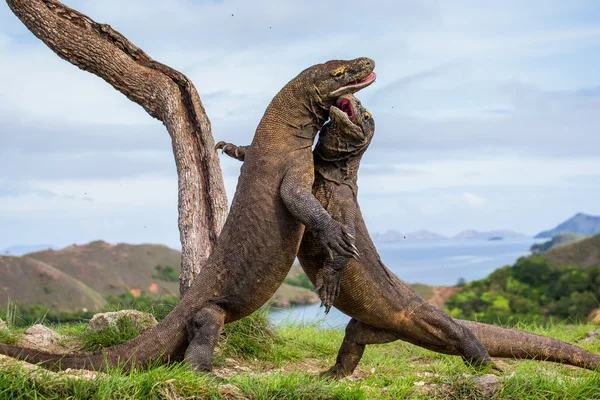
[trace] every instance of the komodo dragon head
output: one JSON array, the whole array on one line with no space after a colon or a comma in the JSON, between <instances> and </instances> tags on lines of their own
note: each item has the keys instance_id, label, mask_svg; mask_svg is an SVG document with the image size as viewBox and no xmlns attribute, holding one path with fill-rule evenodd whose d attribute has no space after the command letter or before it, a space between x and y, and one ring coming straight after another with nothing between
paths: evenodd
<instances>
[{"instance_id":1,"label":"komodo dragon head","mask_svg":"<svg viewBox=\"0 0 600 400\"><path fill-rule=\"evenodd\" d=\"M327 110L336 102L338 98L345 95L354 93L370 85L375 81L376 75L373 71L375 67L375 62L368 58L363 57L352 60L333 60L320 64L308 68L299 74L297 82L301 83L303 91L311 87L315 90L308 90L311 102L316 104L322 108Z\"/></svg>"},{"instance_id":2,"label":"komodo dragon head","mask_svg":"<svg viewBox=\"0 0 600 400\"><path fill-rule=\"evenodd\" d=\"M322 128L315 151L323 160L332 161L336 161L351 158L360 158L369 145L373 137L375 129L374 121L369 111L363 107L360 101L353 94L348 94L338 98L335 105L330 107L330 119Z\"/></svg>"}]
</instances>

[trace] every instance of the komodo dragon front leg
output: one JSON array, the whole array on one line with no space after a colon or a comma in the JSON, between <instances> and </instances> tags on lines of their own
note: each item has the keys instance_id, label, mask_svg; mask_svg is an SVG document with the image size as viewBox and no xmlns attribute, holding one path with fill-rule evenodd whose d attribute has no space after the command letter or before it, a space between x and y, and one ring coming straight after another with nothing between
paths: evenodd
<instances>
[{"instance_id":1,"label":"komodo dragon front leg","mask_svg":"<svg viewBox=\"0 0 600 400\"><path fill-rule=\"evenodd\" d=\"M215 146L215 150L221 149L223 153L230 157L242 162L245 160L245 155L250 146L249 145L243 146L239 146L229 143L223 141L219 141Z\"/></svg>"}]
</instances>

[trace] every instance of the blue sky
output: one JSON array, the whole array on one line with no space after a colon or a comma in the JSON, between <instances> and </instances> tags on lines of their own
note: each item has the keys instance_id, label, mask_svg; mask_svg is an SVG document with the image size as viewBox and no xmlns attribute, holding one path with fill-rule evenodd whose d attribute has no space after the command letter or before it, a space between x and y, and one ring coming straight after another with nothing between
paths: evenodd
<instances>
[{"instance_id":1,"label":"blue sky","mask_svg":"<svg viewBox=\"0 0 600 400\"><path fill-rule=\"evenodd\" d=\"M600 112L600 4L595 1L518 1L490 2L388 1L356 2L289 1L77 0L65 3L115 28L156 59L185 73L194 81L212 121L214 138L248 144L264 109L277 90L307 66L330 59L368 56L376 60L377 82L357 95L376 118L376 137L364 159L359 182L359 201L371 232L394 229L406 232L424 228L450 235L464 229L512 229L533 235L579 212L600 215ZM168 134L162 125L103 81L63 61L30 34L2 2L0 9L0 222L0 248L18 244L48 243L60 246L100 239L112 242L156 242L178 247L176 173ZM229 199L233 196L239 163L221 158Z\"/></svg>"}]
</instances>

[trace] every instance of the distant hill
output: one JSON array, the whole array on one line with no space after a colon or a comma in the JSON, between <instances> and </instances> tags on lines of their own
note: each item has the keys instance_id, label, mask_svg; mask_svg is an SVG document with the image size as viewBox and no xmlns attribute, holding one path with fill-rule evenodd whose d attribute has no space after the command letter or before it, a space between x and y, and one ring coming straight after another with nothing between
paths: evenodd
<instances>
[{"instance_id":1,"label":"distant hill","mask_svg":"<svg viewBox=\"0 0 600 400\"><path fill-rule=\"evenodd\" d=\"M568 265L577 266L584 268L589 267L600 267L600 234L571 243L553 248L542 254L543 258L547 260L550 265L557 266L564 266Z\"/></svg>"},{"instance_id":2,"label":"distant hill","mask_svg":"<svg viewBox=\"0 0 600 400\"><path fill-rule=\"evenodd\" d=\"M371 236L375 242L396 242L406 240L432 240L447 239L447 237L434 232L422 229L414 232L408 233L403 233L393 230L389 230L383 233L376 233Z\"/></svg>"},{"instance_id":3,"label":"distant hill","mask_svg":"<svg viewBox=\"0 0 600 400\"><path fill-rule=\"evenodd\" d=\"M137 245L125 244L112 245L103 241L96 241L85 245L73 245L63 249L40 251L28 254L23 257L0 256L0 307L6 306L7 300L28 306L41 305L58 312L80 311L84 308L95 311L106 305L105 298L110 295L117 296L129 291L136 297L143 293L155 298L163 296L178 296L179 292L178 276L180 271L181 252L162 245L148 244ZM299 304L312 304L319 300L316 293L304 287L283 284L273 297L275 304L281 307ZM294 269L293 274L298 275L298 269Z\"/></svg>"},{"instance_id":4,"label":"distant hill","mask_svg":"<svg viewBox=\"0 0 600 400\"><path fill-rule=\"evenodd\" d=\"M516 232L509 230L502 230L482 231L470 230L466 230L459 233L452 238L457 239L473 239L488 240L493 238L494 240L511 238L526 237L524 234Z\"/></svg>"},{"instance_id":5,"label":"distant hill","mask_svg":"<svg viewBox=\"0 0 600 400\"><path fill-rule=\"evenodd\" d=\"M102 295L82 282L41 261L28 257L0 256L0 307L5 307L8 301L29 305L36 305L40 304L59 311L70 311L86 309L96 311L107 304Z\"/></svg>"},{"instance_id":6,"label":"distant hill","mask_svg":"<svg viewBox=\"0 0 600 400\"><path fill-rule=\"evenodd\" d=\"M538 233L534 238L551 238L563 233L571 233L584 235L588 236L598 234L600 233L600 216L593 216L582 213L577 213L576 215L552 229Z\"/></svg>"},{"instance_id":7,"label":"distant hill","mask_svg":"<svg viewBox=\"0 0 600 400\"><path fill-rule=\"evenodd\" d=\"M422 229L411 233L404 233L394 230L389 230L383 233L376 233L371 236L375 242L396 242L408 240L434 240L449 239L448 237L434 232ZM491 239L496 240L511 238L526 237L524 234L508 230L477 231L475 230L464 230L451 238L461 240L466 239L489 240Z\"/></svg>"},{"instance_id":8,"label":"distant hill","mask_svg":"<svg viewBox=\"0 0 600 400\"><path fill-rule=\"evenodd\" d=\"M154 276L160 276L155 268L159 265L172 265L177 276L180 272L181 256L180 252L163 245L149 244L134 245L128 244L121 244L113 245L103 241L96 241L85 245L73 245L57 251L51 250L32 253L26 256L46 263L86 284L104 296L121 294L125 291L129 291L134 294L144 292L151 296L156 297L167 295L177 295L179 291L179 282L160 279Z\"/></svg>"},{"instance_id":9,"label":"distant hill","mask_svg":"<svg viewBox=\"0 0 600 400\"><path fill-rule=\"evenodd\" d=\"M530 250L534 253L541 253L549 250L555 247L571 243L583 239L587 236L577 234L569 233L563 233L554 237L550 240L542 243L537 243L531 246Z\"/></svg>"},{"instance_id":10,"label":"distant hill","mask_svg":"<svg viewBox=\"0 0 600 400\"><path fill-rule=\"evenodd\" d=\"M55 249L55 246L46 244L40 244L36 245L16 245L8 247L4 249L0 252L0 255L11 256L17 256L19 257L32 252L51 249Z\"/></svg>"}]
</instances>

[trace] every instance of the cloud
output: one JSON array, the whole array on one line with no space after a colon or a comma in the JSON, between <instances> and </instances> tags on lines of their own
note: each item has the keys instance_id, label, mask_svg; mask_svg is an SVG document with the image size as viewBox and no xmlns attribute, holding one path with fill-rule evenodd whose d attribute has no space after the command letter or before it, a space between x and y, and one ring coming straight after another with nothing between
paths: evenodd
<instances>
[{"instance_id":1,"label":"cloud","mask_svg":"<svg viewBox=\"0 0 600 400\"><path fill-rule=\"evenodd\" d=\"M449 234L464 228L490 229L500 227L529 230L548 221L530 210L553 214L557 220L570 213L569 207L600 213L592 199L599 197L595 180L600 173L599 136L595 133L600 123L597 69L600 44L600 15L593 1L569 2L555 0L509 1L482 6L470 0L452 2L384 0L367 7L357 0L347 0L343 7L333 2L270 1L104 0L70 0L68 5L114 27L156 59L186 73L195 83L211 120L215 139L248 145L270 99L290 79L307 66L333 58L373 57L377 63L377 82L357 95L376 118L376 135L360 169L360 202L370 228L412 231L426 226ZM17 226L9 234L0 232L0 243L14 240L47 242L49 236L59 244L101 238L116 241L159 241L177 244L177 182L169 135L161 124L100 79L61 60L30 33L6 6L0 6L0 165L1 174L0 219L1 226ZM230 200L235 187L241 163L220 157Z\"/></svg>"},{"instance_id":2,"label":"cloud","mask_svg":"<svg viewBox=\"0 0 600 400\"><path fill-rule=\"evenodd\" d=\"M385 174L373 175L363 178L362 168L359 172L359 185L361 195L375 197L396 194L415 192L431 189L455 189L467 187L493 187L497 188L510 187L536 187L540 188L561 187L565 179L587 175L591 176L600 174L600 161L596 158L562 159L533 158L527 159L506 156L484 157L473 156L463 159L456 159L450 158L433 161L396 164L402 168L419 171L419 174Z\"/></svg>"},{"instance_id":3,"label":"cloud","mask_svg":"<svg viewBox=\"0 0 600 400\"><path fill-rule=\"evenodd\" d=\"M449 200L468 205L470 207L476 208L480 208L484 206L486 202L483 198L470 192L464 192L457 195L447 195Z\"/></svg>"}]
</instances>

